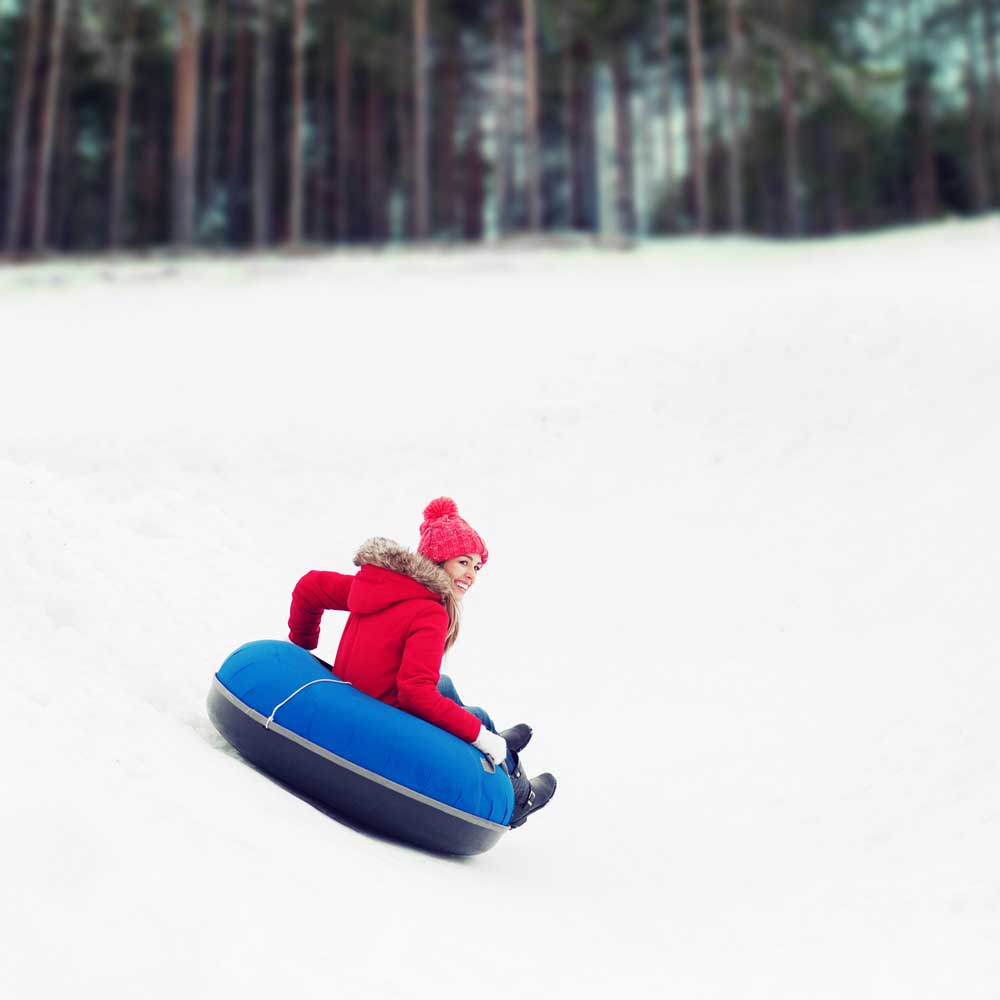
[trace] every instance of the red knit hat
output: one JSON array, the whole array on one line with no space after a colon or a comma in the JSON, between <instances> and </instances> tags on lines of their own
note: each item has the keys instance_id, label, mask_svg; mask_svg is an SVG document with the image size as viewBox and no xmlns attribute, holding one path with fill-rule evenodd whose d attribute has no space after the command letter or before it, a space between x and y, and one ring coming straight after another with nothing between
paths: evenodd
<instances>
[{"instance_id":1,"label":"red knit hat","mask_svg":"<svg viewBox=\"0 0 1000 1000\"><path fill-rule=\"evenodd\" d=\"M456 502L448 497L440 497L430 502L424 510L424 519L420 527L420 540L418 552L438 564L463 554L479 554L484 566L488 558L488 550L482 538L459 514Z\"/></svg>"}]
</instances>

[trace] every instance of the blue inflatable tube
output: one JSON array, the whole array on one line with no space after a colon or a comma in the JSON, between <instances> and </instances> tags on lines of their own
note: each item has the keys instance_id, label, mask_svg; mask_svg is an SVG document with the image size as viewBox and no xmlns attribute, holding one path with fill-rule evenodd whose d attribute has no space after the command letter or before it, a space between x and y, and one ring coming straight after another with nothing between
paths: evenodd
<instances>
[{"instance_id":1,"label":"blue inflatable tube","mask_svg":"<svg viewBox=\"0 0 1000 1000\"><path fill-rule=\"evenodd\" d=\"M514 808L512 784L504 771L493 767L474 747L442 729L366 695L334 676L328 666L306 651L286 641L256 641L240 647L226 659L214 679L208 698L208 713L215 727L245 758L292 789L331 812L373 830L440 853L469 856L490 849L508 828Z\"/></svg>"}]
</instances>

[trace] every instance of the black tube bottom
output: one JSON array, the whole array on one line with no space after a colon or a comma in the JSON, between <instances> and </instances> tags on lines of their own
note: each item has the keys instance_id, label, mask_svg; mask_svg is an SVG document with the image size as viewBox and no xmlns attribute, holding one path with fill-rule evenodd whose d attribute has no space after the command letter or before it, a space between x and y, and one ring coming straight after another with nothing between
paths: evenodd
<instances>
[{"instance_id":1,"label":"black tube bottom","mask_svg":"<svg viewBox=\"0 0 1000 1000\"><path fill-rule=\"evenodd\" d=\"M385 783L352 770L294 741L273 727L268 729L225 695L218 681L214 681L207 700L208 716L220 734L245 758L294 792L314 802L324 811L374 832L442 854L469 856L484 852L495 845L507 828L496 824L484 825L462 818L419 798L410 796Z\"/></svg>"}]
</instances>

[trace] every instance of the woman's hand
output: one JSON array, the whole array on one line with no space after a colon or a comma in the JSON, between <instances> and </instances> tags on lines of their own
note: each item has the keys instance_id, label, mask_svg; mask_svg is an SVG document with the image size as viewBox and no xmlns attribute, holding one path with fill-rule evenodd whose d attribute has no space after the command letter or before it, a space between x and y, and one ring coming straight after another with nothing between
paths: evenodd
<instances>
[{"instance_id":1,"label":"woman's hand","mask_svg":"<svg viewBox=\"0 0 1000 1000\"><path fill-rule=\"evenodd\" d=\"M479 734L472 744L489 758L497 768L504 763L508 752L506 742L503 737L481 726Z\"/></svg>"}]
</instances>

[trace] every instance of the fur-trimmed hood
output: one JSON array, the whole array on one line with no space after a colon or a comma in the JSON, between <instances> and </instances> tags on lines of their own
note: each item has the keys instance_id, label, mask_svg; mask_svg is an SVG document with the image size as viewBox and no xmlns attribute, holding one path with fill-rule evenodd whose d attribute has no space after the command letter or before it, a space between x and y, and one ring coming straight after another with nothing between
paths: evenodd
<instances>
[{"instance_id":1,"label":"fur-trimmed hood","mask_svg":"<svg viewBox=\"0 0 1000 1000\"><path fill-rule=\"evenodd\" d=\"M364 567L371 566L404 576L430 591L443 601L451 591L451 580L444 570L425 556L409 550L388 538L374 537L363 543L354 557L353 563L362 569L352 589L352 598L364 574ZM407 596L421 596L417 594L408 594L395 599L403 599Z\"/></svg>"}]
</instances>

